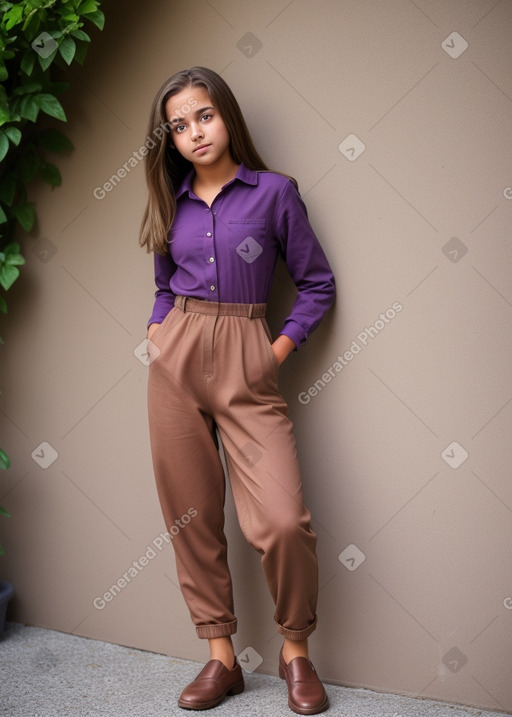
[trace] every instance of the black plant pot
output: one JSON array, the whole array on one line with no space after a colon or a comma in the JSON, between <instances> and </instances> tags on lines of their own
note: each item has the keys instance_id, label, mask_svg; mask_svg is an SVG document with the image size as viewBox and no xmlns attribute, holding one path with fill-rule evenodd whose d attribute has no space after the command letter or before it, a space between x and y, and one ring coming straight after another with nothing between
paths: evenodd
<instances>
[{"instance_id":1,"label":"black plant pot","mask_svg":"<svg viewBox=\"0 0 512 717\"><path fill-rule=\"evenodd\" d=\"M0 580L0 633L3 632L5 624L5 619L7 608L7 604L14 594L14 590L12 584L6 581Z\"/></svg>"}]
</instances>

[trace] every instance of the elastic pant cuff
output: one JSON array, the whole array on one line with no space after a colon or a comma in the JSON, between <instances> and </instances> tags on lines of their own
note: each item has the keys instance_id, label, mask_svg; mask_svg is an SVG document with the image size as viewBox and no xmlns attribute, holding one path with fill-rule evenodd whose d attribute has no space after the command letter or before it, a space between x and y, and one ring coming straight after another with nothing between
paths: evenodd
<instances>
[{"instance_id":1,"label":"elastic pant cuff","mask_svg":"<svg viewBox=\"0 0 512 717\"><path fill-rule=\"evenodd\" d=\"M237 632L237 620L235 619L234 621L227 623L204 625L196 626L197 637L205 639L215 638L232 635Z\"/></svg>"},{"instance_id":2,"label":"elastic pant cuff","mask_svg":"<svg viewBox=\"0 0 512 717\"><path fill-rule=\"evenodd\" d=\"M316 615L314 621L306 628L302 630L294 630L286 628L276 622L276 628L279 634L283 635L286 639L293 640L297 641L307 639L315 629L317 624L317 618Z\"/></svg>"}]
</instances>

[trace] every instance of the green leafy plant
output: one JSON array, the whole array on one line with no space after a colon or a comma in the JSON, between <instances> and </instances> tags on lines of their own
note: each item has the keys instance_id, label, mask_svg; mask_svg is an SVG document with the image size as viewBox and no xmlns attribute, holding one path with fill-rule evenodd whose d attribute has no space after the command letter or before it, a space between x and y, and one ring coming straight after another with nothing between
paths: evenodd
<instances>
[{"instance_id":1,"label":"green leafy plant","mask_svg":"<svg viewBox=\"0 0 512 717\"><path fill-rule=\"evenodd\" d=\"M5 292L10 288L21 272L17 268L25 263L15 238L18 231L30 232L36 219L34 202L29 201L27 187L37 176L53 188L60 185L62 180L59 170L47 157L47 153L61 153L74 149L71 141L58 129L46 126L49 117L66 123L66 115L58 98L70 83L63 81L66 69L74 61L83 64L91 38L84 29L87 22L103 30L105 16L99 9L100 3L96 0L23 0L19 2L0 1L0 163L0 287ZM7 313L7 302L0 292L0 312Z\"/></svg>"},{"instance_id":2,"label":"green leafy plant","mask_svg":"<svg viewBox=\"0 0 512 717\"><path fill-rule=\"evenodd\" d=\"M58 167L49 160L47 155L67 152L73 149L73 144L61 131L48 125L48 117L66 123L66 115L58 97L67 89L69 83L65 81L66 69L75 61L83 65L91 38L83 28L89 23L102 30L105 19L98 0L22 0L14 3L0 0L0 290L0 313L7 314L7 303L3 293L9 290L20 274L19 267L26 263L15 235L21 230L27 233L31 231L36 219L35 204L28 199L28 185L38 177L53 188L61 185L62 179ZM0 469L8 469L11 461L4 451L0 450ZM0 514L9 517L9 512L0 506ZM4 550L0 544L0 556Z\"/></svg>"},{"instance_id":3,"label":"green leafy plant","mask_svg":"<svg viewBox=\"0 0 512 717\"><path fill-rule=\"evenodd\" d=\"M0 449L0 469L7 469L10 465L10 460L3 450ZM7 510L0 506L0 514L10 518L10 514ZM2 546L0 542L0 555L3 555L4 551Z\"/></svg>"}]
</instances>

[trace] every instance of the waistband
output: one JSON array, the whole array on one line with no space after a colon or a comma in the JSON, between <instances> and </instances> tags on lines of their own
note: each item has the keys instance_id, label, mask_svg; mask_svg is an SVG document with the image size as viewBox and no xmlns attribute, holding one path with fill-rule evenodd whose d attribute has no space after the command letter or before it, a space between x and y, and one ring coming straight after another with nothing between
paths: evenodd
<instances>
[{"instance_id":1,"label":"waistband","mask_svg":"<svg viewBox=\"0 0 512 717\"><path fill-rule=\"evenodd\" d=\"M179 295L175 297L174 306L186 312L194 312L208 315L223 316L234 316L252 318L261 318L265 317L266 309L266 303L255 304L214 302Z\"/></svg>"}]
</instances>

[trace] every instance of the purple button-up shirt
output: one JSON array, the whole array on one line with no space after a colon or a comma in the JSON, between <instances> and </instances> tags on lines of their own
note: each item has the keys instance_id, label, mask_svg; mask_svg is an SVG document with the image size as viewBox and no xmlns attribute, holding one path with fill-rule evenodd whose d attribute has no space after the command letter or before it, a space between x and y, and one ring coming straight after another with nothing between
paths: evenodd
<instances>
[{"instance_id":1,"label":"purple button-up shirt","mask_svg":"<svg viewBox=\"0 0 512 717\"><path fill-rule=\"evenodd\" d=\"M335 280L325 255L309 223L305 206L292 182L280 174L250 170L242 163L234 179L224 185L210 207L192 192L193 171L186 177L177 193L177 210L168 238L170 251L167 255L154 254L156 291L153 311L148 324L161 322L173 306L176 294L217 302L242 303L266 303L270 292L277 258L281 255L298 290L298 295L280 333L287 335L298 348L304 344L309 334L315 329L335 298Z\"/></svg>"}]
</instances>

